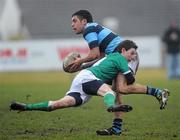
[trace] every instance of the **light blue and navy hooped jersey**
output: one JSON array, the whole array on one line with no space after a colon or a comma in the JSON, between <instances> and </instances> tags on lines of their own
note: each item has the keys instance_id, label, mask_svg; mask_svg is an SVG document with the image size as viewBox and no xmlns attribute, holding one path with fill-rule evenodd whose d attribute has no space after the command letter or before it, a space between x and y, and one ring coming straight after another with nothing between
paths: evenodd
<instances>
[{"instance_id":1,"label":"light blue and navy hooped jersey","mask_svg":"<svg viewBox=\"0 0 180 140\"><path fill-rule=\"evenodd\" d=\"M85 27L83 34L84 39L86 40L88 44L90 49L95 47L99 47L100 51L100 52L104 52L105 54L109 54L113 52L120 42L124 41L123 40L122 38L114 33L109 29L102 26L97 23L87 23L87 25Z\"/></svg>"}]
</instances>

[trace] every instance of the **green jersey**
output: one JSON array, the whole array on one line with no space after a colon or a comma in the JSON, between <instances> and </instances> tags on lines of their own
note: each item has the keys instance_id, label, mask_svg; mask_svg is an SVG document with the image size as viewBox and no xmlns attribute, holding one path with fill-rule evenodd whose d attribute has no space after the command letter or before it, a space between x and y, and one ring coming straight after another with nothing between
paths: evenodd
<instances>
[{"instance_id":1,"label":"green jersey","mask_svg":"<svg viewBox=\"0 0 180 140\"><path fill-rule=\"evenodd\" d=\"M119 72L125 75L131 72L129 69L127 59L118 52L110 54L102 59L96 63L95 64L95 65L87 69L89 70L98 78L103 81L107 83L112 82L112 80L116 77Z\"/></svg>"}]
</instances>

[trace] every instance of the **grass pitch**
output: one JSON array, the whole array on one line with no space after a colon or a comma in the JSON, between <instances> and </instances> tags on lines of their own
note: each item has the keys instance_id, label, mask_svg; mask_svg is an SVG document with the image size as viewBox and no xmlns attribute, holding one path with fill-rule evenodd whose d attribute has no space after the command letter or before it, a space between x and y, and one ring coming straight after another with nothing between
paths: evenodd
<instances>
[{"instance_id":1,"label":"grass pitch","mask_svg":"<svg viewBox=\"0 0 180 140\"><path fill-rule=\"evenodd\" d=\"M113 119L113 114L106 112L102 98L98 97L95 97L82 107L58 110L51 112L42 112L34 111L17 113L9 110L9 103L14 100L22 102L29 103L58 99L64 96L70 85L73 78L73 74L68 74L61 72L49 72L17 73L0 73L0 140L67 140L90 140L94 139L101 140L142 140L176 140L180 139L180 105L179 101L180 97L180 80L176 80L168 81L164 70L139 70L136 81L142 84L149 85L154 87L167 88L171 91L171 95L169 99L168 105L165 110L160 110L158 102L153 97L145 95L131 95L123 96L124 103L132 105L134 108L132 112L126 113L124 114L123 125L123 133L119 136L96 136L95 130L110 127Z\"/></svg>"}]
</instances>

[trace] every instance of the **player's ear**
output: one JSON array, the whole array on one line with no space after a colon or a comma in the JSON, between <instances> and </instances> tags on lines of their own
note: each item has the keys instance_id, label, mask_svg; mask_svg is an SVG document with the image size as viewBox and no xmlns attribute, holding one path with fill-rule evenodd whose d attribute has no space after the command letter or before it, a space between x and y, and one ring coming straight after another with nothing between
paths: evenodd
<instances>
[{"instance_id":1,"label":"player's ear","mask_svg":"<svg viewBox=\"0 0 180 140\"><path fill-rule=\"evenodd\" d=\"M84 25L87 24L87 19L82 19L82 21L81 21Z\"/></svg>"},{"instance_id":2,"label":"player's ear","mask_svg":"<svg viewBox=\"0 0 180 140\"><path fill-rule=\"evenodd\" d=\"M126 51L127 50L123 47L122 46L121 53L122 53Z\"/></svg>"}]
</instances>

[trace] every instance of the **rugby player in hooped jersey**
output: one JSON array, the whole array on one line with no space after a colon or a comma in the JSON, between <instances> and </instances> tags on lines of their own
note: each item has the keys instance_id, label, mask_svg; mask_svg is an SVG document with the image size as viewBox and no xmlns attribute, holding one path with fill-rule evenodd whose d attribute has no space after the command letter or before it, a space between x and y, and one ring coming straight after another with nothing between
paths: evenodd
<instances>
[{"instance_id":1,"label":"rugby player in hooped jersey","mask_svg":"<svg viewBox=\"0 0 180 140\"><path fill-rule=\"evenodd\" d=\"M83 69L90 66L96 61L93 60L97 60L103 57L112 53L116 52L119 47L121 47L120 43L123 41L123 38L118 35L107 28L95 22L93 22L93 20L92 16L90 12L86 10L80 10L72 14L72 30L77 34L82 34L84 38L87 42L90 49L89 54L84 58L80 58L78 59L72 64L71 71L77 71L80 69L78 68ZM128 84L124 76L120 73L119 73L115 81L114 88L118 92L127 94L128 93L147 93L148 95L152 95L156 97L160 103L160 109L164 109L164 108L166 104L168 94L169 96L169 91L167 90L163 90L155 88L151 88L150 86L136 85L126 85ZM115 112L115 118L113 121L113 126L107 129L97 131L97 134L102 135L113 135L113 134L117 135L121 134L122 120L122 112ZM128 65L135 77L135 75L138 69L139 64L139 60L138 53L129 63L128 61ZM122 103L121 99L120 94L117 94L116 99L117 104L121 104ZM88 65L83 65L81 64L86 63Z\"/></svg>"},{"instance_id":2,"label":"rugby player in hooped jersey","mask_svg":"<svg viewBox=\"0 0 180 140\"><path fill-rule=\"evenodd\" d=\"M118 35L107 28L97 23L93 22L93 18L91 14L88 10L80 10L72 14L72 19L71 23L72 29L76 34L82 34L88 45L90 49L89 54L84 58L80 58L75 61L72 64L71 71L78 71L79 69L83 69L94 64L98 59L102 58L106 55L116 52L118 47L120 47L120 44L123 40L123 38ZM108 135L117 134L117 135L121 134L122 126L122 117L123 113L121 112L115 112L114 115L114 119L112 123L113 127L111 127L107 129L97 131L97 134L104 135ZM135 75L138 68L139 63L139 59L137 54L134 60L128 63L129 67L133 72L134 76ZM121 95L117 93L116 98L116 104L122 104ZM123 84L123 90L126 90L127 88L128 87L124 86L126 84ZM115 80L118 82L120 81L125 82L120 79ZM114 89L118 89L118 88L114 86L113 85ZM85 65L81 65L85 63L87 64ZM116 130L118 131L113 131Z\"/></svg>"}]
</instances>

